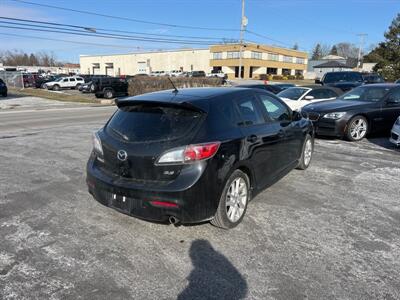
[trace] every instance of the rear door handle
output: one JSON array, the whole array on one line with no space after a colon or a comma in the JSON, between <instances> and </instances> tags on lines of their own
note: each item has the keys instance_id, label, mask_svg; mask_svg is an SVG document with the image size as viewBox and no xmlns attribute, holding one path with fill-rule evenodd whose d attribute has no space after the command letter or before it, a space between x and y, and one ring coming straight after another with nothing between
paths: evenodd
<instances>
[{"instance_id":1,"label":"rear door handle","mask_svg":"<svg viewBox=\"0 0 400 300\"><path fill-rule=\"evenodd\" d=\"M250 143L255 143L258 139L259 138L255 135L251 135L247 137L247 141L252 142Z\"/></svg>"}]
</instances>

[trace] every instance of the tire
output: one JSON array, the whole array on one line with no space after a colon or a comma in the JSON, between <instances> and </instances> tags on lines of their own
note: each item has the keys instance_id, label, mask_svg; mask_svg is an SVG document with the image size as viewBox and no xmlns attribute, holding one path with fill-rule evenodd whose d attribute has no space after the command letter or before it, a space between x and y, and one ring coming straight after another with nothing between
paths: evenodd
<instances>
[{"instance_id":1,"label":"tire","mask_svg":"<svg viewBox=\"0 0 400 300\"><path fill-rule=\"evenodd\" d=\"M44 82L41 86L42 89L47 89L47 86Z\"/></svg>"},{"instance_id":2,"label":"tire","mask_svg":"<svg viewBox=\"0 0 400 300\"><path fill-rule=\"evenodd\" d=\"M236 227L242 220L246 212L248 203L250 199L250 180L246 174L239 170L235 170L231 175L227 181L221 195L219 205L216 213L214 217L211 221L211 225L225 229L230 229ZM231 206L228 205L229 199L235 204ZM243 188L237 192L235 190L235 186L238 189ZM242 193L242 198L237 197L241 195Z\"/></svg>"},{"instance_id":3,"label":"tire","mask_svg":"<svg viewBox=\"0 0 400 300\"><path fill-rule=\"evenodd\" d=\"M109 99L115 98L114 97L114 92L111 90L105 90L104 93L104 98Z\"/></svg>"},{"instance_id":4,"label":"tire","mask_svg":"<svg viewBox=\"0 0 400 300\"><path fill-rule=\"evenodd\" d=\"M55 85L54 85L52 89L55 91L59 91L60 90L60 86L57 84Z\"/></svg>"},{"instance_id":5,"label":"tire","mask_svg":"<svg viewBox=\"0 0 400 300\"><path fill-rule=\"evenodd\" d=\"M7 97L7 92L6 92L2 94L3 97Z\"/></svg>"},{"instance_id":6,"label":"tire","mask_svg":"<svg viewBox=\"0 0 400 300\"><path fill-rule=\"evenodd\" d=\"M91 84L90 88L90 92L93 93L95 92L97 88L95 84Z\"/></svg>"},{"instance_id":7,"label":"tire","mask_svg":"<svg viewBox=\"0 0 400 300\"><path fill-rule=\"evenodd\" d=\"M354 117L347 123L345 135L346 139L350 141L360 141L367 136L369 128L368 120L364 117L359 115Z\"/></svg>"},{"instance_id":8,"label":"tire","mask_svg":"<svg viewBox=\"0 0 400 300\"><path fill-rule=\"evenodd\" d=\"M302 153L299 162L298 166L295 168L302 170L304 170L308 168L310 164L312 159L312 155L314 150L314 141L312 137L308 134L307 133L302 149Z\"/></svg>"},{"instance_id":9,"label":"tire","mask_svg":"<svg viewBox=\"0 0 400 300\"><path fill-rule=\"evenodd\" d=\"M82 85L78 83L75 87L76 90L79 90L79 87Z\"/></svg>"}]
</instances>

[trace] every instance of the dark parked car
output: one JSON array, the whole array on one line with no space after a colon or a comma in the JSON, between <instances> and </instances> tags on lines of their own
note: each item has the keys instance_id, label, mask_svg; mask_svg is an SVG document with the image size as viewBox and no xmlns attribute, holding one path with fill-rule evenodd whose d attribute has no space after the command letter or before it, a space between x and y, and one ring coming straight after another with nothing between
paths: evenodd
<instances>
[{"instance_id":1,"label":"dark parked car","mask_svg":"<svg viewBox=\"0 0 400 300\"><path fill-rule=\"evenodd\" d=\"M253 88L265 90L274 94L276 94L282 91L282 89L281 88L274 85L264 84L250 84L246 85L238 85L234 87L251 88Z\"/></svg>"},{"instance_id":2,"label":"dark parked car","mask_svg":"<svg viewBox=\"0 0 400 300\"><path fill-rule=\"evenodd\" d=\"M30 87L36 86L35 85L35 80L33 75L29 74L25 74L21 75L23 76L23 84L25 88Z\"/></svg>"},{"instance_id":3,"label":"dark parked car","mask_svg":"<svg viewBox=\"0 0 400 300\"><path fill-rule=\"evenodd\" d=\"M4 96L2 97L7 97L8 89L4 81L0 78L0 95Z\"/></svg>"},{"instance_id":4,"label":"dark parked car","mask_svg":"<svg viewBox=\"0 0 400 300\"><path fill-rule=\"evenodd\" d=\"M339 72L329 72L325 73L321 80L316 78L315 83L341 89L343 91L348 91L363 84L364 82L364 78L360 72L348 71L343 71Z\"/></svg>"},{"instance_id":5,"label":"dark parked car","mask_svg":"<svg viewBox=\"0 0 400 300\"><path fill-rule=\"evenodd\" d=\"M149 220L174 223L194 223L211 220L212 224L224 228L232 228L241 222L250 199L294 168L305 169L309 166L313 150L313 124L296 112L292 112L282 101L271 93L254 89L224 88L194 88L145 94L116 101L118 109L105 126L93 136L94 148L87 164L87 181L89 192L101 203L128 214Z\"/></svg>"},{"instance_id":6,"label":"dark parked car","mask_svg":"<svg viewBox=\"0 0 400 300\"><path fill-rule=\"evenodd\" d=\"M128 96L128 84L125 79L123 79L112 77L108 77L106 78L93 78L92 82L90 86L90 91L95 94L96 97L101 98L103 97L109 99L113 98L117 96Z\"/></svg>"},{"instance_id":7,"label":"dark parked car","mask_svg":"<svg viewBox=\"0 0 400 300\"><path fill-rule=\"evenodd\" d=\"M89 75L85 74L87 75L81 75L79 76L83 78L85 83L91 82L93 79L98 78L108 78L112 76L106 75Z\"/></svg>"},{"instance_id":8,"label":"dark parked car","mask_svg":"<svg viewBox=\"0 0 400 300\"><path fill-rule=\"evenodd\" d=\"M57 76L49 76L47 77L38 77L35 81L35 87L38 88L45 88L45 83L55 81L61 77Z\"/></svg>"},{"instance_id":9,"label":"dark parked car","mask_svg":"<svg viewBox=\"0 0 400 300\"><path fill-rule=\"evenodd\" d=\"M206 73L203 71L192 71L189 76L192 77L206 77Z\"/></svg>"},{"instance_id":10,"label":"dark parked car","mask_svg":"<svg viewBox=\"0 0 400 300\"><path fill-rule=\"evenodd\" d=\"M302 112L307 113L310 119L314 122L316 133L320 135L340 137L345 137L351 141L359 141L365 137L370 133L383 131L388 134L392 126L396 119L400 114L400 86L393 84L375 84L361 86L354 89L335 100L322 102L308 105L302 108Z\"/></svg>"},{"instance_id":11,"label":"dark parked car","mask_svg":"<svg viewBox=\"0 0 400 300\"><path fill-rule=\"evenodd\" d=\"M378 74L374 73L364 73L362 74L364 82L364 83L368 84L381 83L385 83L385 81L383 77Z\"/></svg>"},{"instance_id":12,"label":"dark parked car","mask_svg":"<svg viewBox=\"0 0 400 300\"><path fill-rule=\"evenodd\" d=\"M79 86L78 90L83 93L90 93L91 91L91 89L92 81L88 82L83 84L84 85Z\"/></svg>"}]
</instances>

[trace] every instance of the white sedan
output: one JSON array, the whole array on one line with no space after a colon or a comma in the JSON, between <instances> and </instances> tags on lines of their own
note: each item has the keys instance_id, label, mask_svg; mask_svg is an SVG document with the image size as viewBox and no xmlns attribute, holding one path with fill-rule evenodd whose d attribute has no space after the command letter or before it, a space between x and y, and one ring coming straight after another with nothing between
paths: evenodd
<instances>
[{"instance_id":1,"label":"white sedan","mask_svg":"<svg viewBox=\"0 0 400 300\"><path fill-rule=\"evenodd\" d=\"M321 86L317 85L318 86L303 86L293 87L283 90L276 95L281 98L292 110L300 110L304 106L311 103L323 101L328 100L334 100L342 94L341 90L333 88Z\"/></svg>"}]
</instances>

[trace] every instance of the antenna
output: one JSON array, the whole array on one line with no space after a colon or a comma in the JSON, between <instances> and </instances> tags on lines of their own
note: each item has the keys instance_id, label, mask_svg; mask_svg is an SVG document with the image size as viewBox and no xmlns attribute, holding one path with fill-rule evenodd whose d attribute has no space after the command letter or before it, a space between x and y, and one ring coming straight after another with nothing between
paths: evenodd
<instances>
[{"instance_id":1,"label":"antenna","mask_svg":"<svg viewBox=\"0 0 400 300\"><path fill-rule=\"evenodd\" d=\"M169 76L167 77L170 82L172 85L174 89L174 91L172 92L177 93L178 93L178 90L173 82Z\"/></svg>"}]
</instances>

